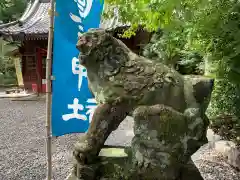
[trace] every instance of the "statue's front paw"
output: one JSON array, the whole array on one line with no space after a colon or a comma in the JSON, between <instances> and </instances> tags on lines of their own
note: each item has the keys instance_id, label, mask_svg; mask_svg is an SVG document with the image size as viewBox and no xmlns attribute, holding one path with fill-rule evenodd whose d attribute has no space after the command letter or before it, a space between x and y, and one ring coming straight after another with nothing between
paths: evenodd
<instances>
[{"instance_id":1,"label":"statue's front paw","mask_svg":"<svg viewBox=\"0 0 240 180\"><path fill-rule=\"evenodd\" d=\"M149 168L151 163L150 162L148 159L144 159L143 161L139 161L137 160L133 161L133 163L134 167L138 169L138 170L142 170L147 169Z\"/></svg>"},{"instance_id":2,"label":"statue's front paw","mask_svg":"<svg viewBox=\"0 0 240 180\"><path fill-rule=\"evenodd\" d=\"M151 163L149 159L145 157L144 156L144 155L139 152L136 152L135 156L133 160L133 164L135 168L140 169L145 169L149 168Z\"/></svg>"},{"instance_id":3,"label":"statue's front paw","mask_svg":"<svg viewBox=\"0 0 240 180\"><path fill-rule=\"evenodd\" d=\"M92 162L92 161L94 158L94 154L92 152L92 148L90 144L85 140L86 141L76 143L75 146L73 153L73 154L76 159L78 163L82 164L86 164Z\"/></svg>"}]
</instances>

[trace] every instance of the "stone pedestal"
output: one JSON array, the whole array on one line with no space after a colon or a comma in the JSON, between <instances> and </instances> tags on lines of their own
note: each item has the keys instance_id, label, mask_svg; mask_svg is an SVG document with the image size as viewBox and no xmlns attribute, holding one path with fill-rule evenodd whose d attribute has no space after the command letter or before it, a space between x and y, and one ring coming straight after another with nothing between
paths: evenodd
<instances>
[{"instance_id":1,"label":"stone pedestal","mask_svg":"<svg viewBox=\"0 0 240 180\"><path fill-rule=\"evenodd\" d=\"M132 164L132 149L129 147L105 147L100 151L98 162L96 162L95 167L98 167L95 173L94 180L146 180L146 171L142 172L138 169ZM181 166L177 171L173 169L172 170L178 173L177 177L172 180L203 180L198 170L191 160L186 164ZM162 178L162 173L159 173L161 169L152 168L148 170L148 180L171 180L171 176L167 179ZM74 174L74 172L65 180L79 180ZM157 174L159 178L155 179ZM88 180L86 179L79 179L82 180Z\"/></svg>"}]
</instances>

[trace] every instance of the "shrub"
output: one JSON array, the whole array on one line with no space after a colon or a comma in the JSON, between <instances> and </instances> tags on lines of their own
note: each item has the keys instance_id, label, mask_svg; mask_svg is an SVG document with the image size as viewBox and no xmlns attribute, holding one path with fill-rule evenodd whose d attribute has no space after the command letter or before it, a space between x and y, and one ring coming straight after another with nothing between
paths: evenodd
<instances>
[{"instance_id":1,"label":"shrub","mask_svg":"<svg viewBox=\"0 0 240 180\"><path fill-rule=\"evenodd\" d=\"M227 140L231 140L235 142L240 145L240 107L240 89L239 85L231 83L228 79L223 79L219 80L215 79L215 85L214 89L212 93L212 96L210 104L207 110L207 114L209 117L211 121L210 128L212 128L214 132L218 134Z\"/></svg>"}]
</instances>

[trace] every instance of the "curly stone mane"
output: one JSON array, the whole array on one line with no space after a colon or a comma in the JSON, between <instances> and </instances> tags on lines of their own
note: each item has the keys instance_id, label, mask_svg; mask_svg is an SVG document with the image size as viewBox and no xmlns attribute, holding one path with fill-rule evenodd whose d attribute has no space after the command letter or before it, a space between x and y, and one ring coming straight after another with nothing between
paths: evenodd
<instances>
[{"instance_id":1,"label":"curly stone mane","mask_svg":"<svg viewBox=\"0 0 240 180\"><path fill-rule=\"evenodd\" d=\"M112 36L104 30L100 29L92 29L85 33L81 36L80 36L77 44L77 48L80 52L79 58L81 65L85 66L88 69L93 69L96 71L104 72L105 75L110 76L114 75L119 72L120 69L125 63L128 59L128 53L131 52L130 50L124 43L117 39Z\"/></svg>"}]
</instances>

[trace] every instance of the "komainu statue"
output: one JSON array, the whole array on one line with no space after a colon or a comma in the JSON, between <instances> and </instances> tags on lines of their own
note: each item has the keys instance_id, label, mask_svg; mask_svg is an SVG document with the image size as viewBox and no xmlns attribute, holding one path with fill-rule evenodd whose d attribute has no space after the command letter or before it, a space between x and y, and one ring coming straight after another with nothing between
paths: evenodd
<instances>
[{"instance_id":1,"label":"komainu statue","mask_svg":"<svg viewBox=\"0 0 240 180\"><path fill-rule=\"evenodd\" d=\"M129 173L123 177L114 176L107 178L113 180L117 179L156 180L202 180L201 176L191 160L191 155L197 151L203 144L207 143L206 132L209 122L205 112L209 102L213 86L213 80L208 78L200 77L183 76L175 70L170 68L163 64L155 62L132 52L124 43L112 36L104 30L100 29L92 29L79 37L77 47L80 52L79 58L80 64L86 67L87 71L89 86L96 99L98 106L94 113L88 132L75 144L74 156L77 161L74 172L77 179L88 180L100 179L105 176L100 177L97 169L98 155L110 133L118 128L119 124L124 120L126 116L132 116L134 119L134 136L131 147L131 159L128 163L128 167Z\"/></svg>"}]
</instances>

